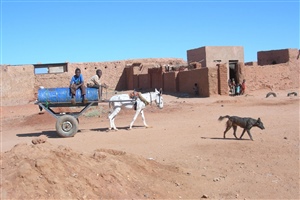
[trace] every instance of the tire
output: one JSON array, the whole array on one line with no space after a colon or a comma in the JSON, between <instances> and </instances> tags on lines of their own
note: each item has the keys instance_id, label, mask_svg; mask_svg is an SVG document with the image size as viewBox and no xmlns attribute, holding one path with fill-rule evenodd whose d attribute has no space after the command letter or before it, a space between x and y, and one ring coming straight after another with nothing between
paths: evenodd
<instances>
[{"instance_id":1,"label":"tire","mask_svg":"<svg viewBox=\"0 0 300 200\"><path fill-rule=\"evenodd\" d=\"M287 96L291 96L292 95L297 96L297 92L291 92L287 94Z\"/></svg>"},{"instance_id":2,"label":"tire","mask_svg":"<svg viewBox=\"0 0 300 200\"><path fill-rule=\"evenodd\" d=\"M277 97L276 93L272 92L268 92L270 93L267 93L266 98L267 98L272 95L273 97Z\"/></svg>"},{"instance_id":3,"label":"tire","mask_svg":"<svg viewBox=\"0 0 300 200\"><path fill-rule=\"evenodd\" d=\"M64 115L60 117L59 117L56 123L56 130L59 136L64 137L72 137L77 133L78 129L78 122L76 118L70 115Z\"/></svg>"}]
</instances>

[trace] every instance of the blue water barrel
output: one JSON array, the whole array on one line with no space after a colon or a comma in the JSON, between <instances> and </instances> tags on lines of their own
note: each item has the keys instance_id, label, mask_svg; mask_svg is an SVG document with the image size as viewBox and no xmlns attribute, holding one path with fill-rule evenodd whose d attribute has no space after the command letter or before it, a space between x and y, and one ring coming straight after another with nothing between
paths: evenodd
<instances>
[{"instance_id":1,"label":"blue water barrel","mask_svg":"<svg viewBox=\"0 0 300 200\"><path fill-rule=\"evenodd\" d=\"M59 103L70 103L71 101L71 93L70 88L69 88L63 87L65 88L47 88L39 89L38 92L38 101L41 103L48 103L52 104ZM94 101L98 101L98 89L96 88L86 88L86 97L88 101L89 102ZM75 98L76 102L82 102L81 90L77 88Z\"/></svg>"}]
</instances>

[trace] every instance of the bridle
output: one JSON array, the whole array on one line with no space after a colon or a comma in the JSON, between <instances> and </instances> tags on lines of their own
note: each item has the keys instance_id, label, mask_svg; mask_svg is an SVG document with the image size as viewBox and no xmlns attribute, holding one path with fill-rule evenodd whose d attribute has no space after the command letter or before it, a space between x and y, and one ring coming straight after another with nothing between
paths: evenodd
<instances>
[{"instance_id":1,"label":"bridle","mask_svg":"<svg viewBox=\"0 0 300 200\"><path fill-rule=\"evenodd\" d=\"M150 105L152 105L152 97L151 92L149 92L150 100Z\"/></svg>"},{"instance_id":2,"label":"bridle","mask_svg":"<svg viewBox=\"0 0 300 200\"><path fill-rule=\"evenodd\" d=\"M158 107L161 103L161 95L162 95L160 91L158 94L157 94L159 98L158 105L157 105ZM149 92L150 98L150 105L152 105L152 97L151 92Z\"/></svg>"},{"instance_id":3,"label":"bridle","mask_svg":"<svg viewBox=\"0 0 300 200\"><path fill-rule=\"evenodd\" d=\"M159 92L158 97L159 95L159 101L158 105L162 104L161 103L161 94Z\"/></svg>"},{"instance_id":4,"label":"bridle","mask_svg":"<svg viewBox=\"0 0 300 200\"><path fill-rule=\"evenodd\" d=\"M150 91L149 94L150 98L150 102L151 106L152 104L153 99L152 101L152 95ZM160 99L159 97L159 101L158 105L160 105ZM160 96L160 94L156 94L159 96Z\"/></svg>"}]
</instances>

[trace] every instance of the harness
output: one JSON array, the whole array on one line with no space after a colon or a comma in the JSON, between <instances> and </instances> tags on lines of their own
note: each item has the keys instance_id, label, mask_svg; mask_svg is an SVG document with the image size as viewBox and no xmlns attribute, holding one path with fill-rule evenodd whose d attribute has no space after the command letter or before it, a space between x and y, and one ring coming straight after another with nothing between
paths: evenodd
<instances>
[{"instance_id":1,"label":"harness","mask_svg":"<svg viewBox=\"0 0 300 200\"><path fill-rule=\"evenodd\" d=\"M138 97L146 106L149 105L149 102L142 96L140 92L136 93L139 95L137 95ZM150 97L150 102L152 102L151 98L151 94Z\"/></svg>"},{"instance_id":2,"label":"harness","mask_svg":"<svg viewBox=\"0 0 300 200\"><path fill-rule=\"evenodd\" d=\"M140 92L136 92L134 91L129 94L130 98L137 100L135 99L139 98L146 106L149 105L149 102L144 98ZM151 98L152 98L150 94L150 103L151 101L152 103L152 99ZM136 102L135 103L136 105Z\"/></svg>"}]
</instances>

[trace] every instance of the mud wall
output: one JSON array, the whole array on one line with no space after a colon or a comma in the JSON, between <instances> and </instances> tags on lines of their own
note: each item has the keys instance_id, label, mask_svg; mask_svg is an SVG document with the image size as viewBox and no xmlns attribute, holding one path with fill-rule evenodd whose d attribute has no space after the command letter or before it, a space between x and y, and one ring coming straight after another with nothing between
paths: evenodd
<instances>
[{"instance_id":1,"label":"mud wall","mask_svg":"<svg viewBox=\"0 0 300 200\"><path fill-rule=\"evenodd\" d=\"M218 94L222 95L229 94L228 79L227 70L228 72L228 66L227 68L226 64L221 64L217 65L218 67Z\"/></svg>"},{"instance_id":2,"label":"mud wall","mask_svg":"<svg viewBox=\"0 0 300 200\"><path fill-rule=\"evenodd\" d=\"M156 68L148 69L148 72L150 76L150 88L153 89L155 88L159 90L161 88L163 88L163 71L161 67L160 68Z\"/></svg>"},{"instance_id":3,"label":"mud wall","mask_svg":"<svg viewBox=\"0 0 300 200\"><path fill-rule=\"evenodd\" d=\"M109 90L115 90L122 91L122 90L163 88L165 92L185 92L193 94L193 87L196 82L199 86L199 93L201 97L207 97L218 94L227 94L228 90L227 86L228 70L228 64L220 65L212 64L208 67L204 67L187 71L177 71L165 73L162 66L166 64L172 65L177 64L177 65L186 63L181 59L141 59L120 61L108 62L84 63L68 63L68 72L52 74L34 74L34 65L10 66L0 65L1 79L1 86L0 91L2 105L12 105L25 104L36 100L37 93L39 86L43 86L47 88L58 87L68 87L70 79L74 74L76 67L80 68L86 81L93 75L97 69L103 70L102 82L109 85ZM246 79L246 92L255 90L268 88L272 90L292 89L299 88L300 64L299 53L299 49L289 49L283 52L288 52L288 62L284 63L259 66L256 62L244 64L243 62L238 62L238 74L239 80ZM282 57L286 59L285 53Z\"/></svg>"},{"instance_id":4,"label":"mud wall","mask_svg":"<svg viewBox=\"0 0 300 200\"><path fill-rule=\"evenodd\" d=\"M282 64L278 65L272 65L249 67L245 67L245 74L246 84L247 90L251 91L260 89L264 89L268 88L271 90L282 90L291 88L299 88L299 78L293 77L293 74L297 72L296 71L292 71L290 66L287 64ZM299 75L299 68L298 70L298 77Z\"/></svg>"},{"instance_id":5,"label":"mud wall","mask_svg":"<svg viewBox=\"0 0 300 200\"><path fill-rule=\"evenodd\" d=\"M205 46L206 55L205 66L209 67L212 66L216 66L216 64L221 63L229 63L230 59L232 61L234 60L240 62L244 62L244 50L242 46L215 46L217 47L211 46L207 46L206 48Z\"/></svg>"},{"instance_id":6,"label":"mud wall","mask_svg":"<svg viewBox=\"0 0 300 200\"><path fill-rule=\"evenodd\" d=\"M202 67L209 67L214 66L219 63L228 63L230 59L231 60L235 60L239 62L244 62L244 48L241 46L207 46L199 48L193 49L187 51L187 59L188 63L195 62L200 62Z\"/></svg>"},{"instance_id":7,"label":"mud wall","mask_svg":"<svg viewBox=\"0 0 300 200\"><path fill-rule=\"evenodd\" d=\"M260 66L258 65L246 66L242 69L246 72L243 73L246 80L246 86L248 91L250 91L269 88L271 90L279 90L292 89L299 88L300 64L300 60L298 55L299 53L297 49L289 49L289 62L280 64L276 64Z\"/></svg>"},{"instance_id":8,"label":"mud wall","mask_svg":"<svg viewBox=\"0 0 300 200\"><path fill-rule=\"evenodd\" d=\"M191 94L192 95L194 94L193 87L195 83L197 83L199 87L199 96L204 97L209 97L209 85L208 80L209 82L208 75L208 68L203 68L199 69L196 69L188 71L183 71L179 72L177 76L178 80L178 92L186 92Z\"/></svg>"},{"instance_id":9,"label":"mud wall","mask_svg":"<svg viewBox=\"0 0 300 200\"><path fill-rule=\"evenodd\" d=\"M142 74L138 75L138 89L143 91L144 90L150 88L150 75L148 74Z\"/></svg>"},{"instance_id":10,"label":"mud wall","mask_svg":"<svg viewBox=\"0 0 300 200\"><path fill-rule=\"evenodd\" d=\"M40 86L47 88L64 87L69 87L69 83L75 72L75 68L80 68L86 82L91 76L95 75L97 69L101 69L103 72L101 79L103 83L109 84L109 92L113 93L114 89L120 91L133 89L138 85L139 81L136 74L147 74L148 72L147 66L161 66L165 64L171 64L186 63L183 59L171 58L150 58L148 59L136 59L120 61L106 62L73 63L68 63L67 71L63 73L49 74L34 74L34 65L10 66L2 65L0 66L1 78L1 85L0 92L1 104L5 106L8 105L13 105L24 104L35 101L37 98L37 92ZM149 80L144 80L146 77L141 77L141 87L147 87ZM138 67L134 65L138 63Z\"/></svg>"},{"instance_id":11,"label":"mud wall","mask_svg":"<svg viewBox=\"0 0 300 200\"><path fill-rule=\"evenodd\" d=\"M208 70L208 82L209 96L216 95L218 94L219 89L219 85L218 76L219 78L218 71L218 66L216 66L207 68Z\"/></svg>"},{"instance_id":12,"label":"mud wall","mask_svg":"<svg viewBox=\"0 0 300 200\"><path fill-rule=\"evenodd\" d=\"M202 67L206 67L206 66L205 62L200 62L203 61L207 58L206 57L205 47L200 47L202 48L199 48L187 50L187 62L190 63L197 62L201 63Z\"/></svg>"},{"instance_id":13,"label":"mud wall","mask_svg":"<svg viewBox=\"0 0 300 200\"><path fill-rule=\"evenodd\" d=\"M164 73L163 76L163 80L164 84L163 91L168 92L177 92L177 78L176 80L178 72L167 72L169 73Z\"/></svg>"},{"instance_id":14,"label":"mud wall","mask_svg":"<svg viewBox=\"0 0 300 200\"><path fill-rule=\"evenodd\" d=\"M33 95L35 91L34 89L35 81L33 73L34 75L34 69L33 65L26 65L22 66L2 66L0 67L1 79L1 85L0 89L1 99L1 105L12 105L25 104L31 101L34 101L34 95Z\"/></svg>"},{"instance_id":15,"label":"mud wall","mask_svg":"<svg viewBox=\"0 0 300 200\"><path fill-rule=\"evenodd\" d=\"M283 49L281 50L277 50L265 51L261 51L257 52L258 64L259 65L269 65L276 64L285 63L289 61L289 53L290 49Z\"/></svg>"}]
</instances>

